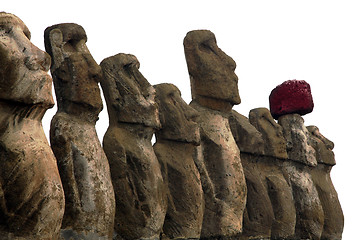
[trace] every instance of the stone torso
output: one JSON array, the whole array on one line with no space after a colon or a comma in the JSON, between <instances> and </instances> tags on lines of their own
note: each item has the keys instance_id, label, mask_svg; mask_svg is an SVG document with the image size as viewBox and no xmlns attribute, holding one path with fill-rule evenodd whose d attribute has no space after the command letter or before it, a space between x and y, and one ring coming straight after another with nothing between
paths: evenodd
<instances>
[{"instance_id":1,"label":"stone torso","mask_svg":"<svg viewBox=\"0 0 357 240\"><path fill-rule=\"evenodd\" d=\"M195 164L194 159L195 150L197 147L190 143L185 143L176 141L162 140L155 143L154 149L160 163L161 169L165 184L168 184L168 209L163 229L165 234L171 239L183 237L193 239L198 239L200 236L202 224L204 207L204 201L202 188L201 184L200 175Z\"/></svg>"},{"instance_id":2,"label":"stone torso","mask_svg":"<svg viewBox=\"0 0 357 240\"><path fill-rule=\"evenodd\" d=\"M51 125L51 142L53 150L57 158L60 173L66 195L66 208L62 226L62 237L69 240L69 236L91 236L91 235L105 239L111 239L113 234L114 216L113 208L115 204L113 186L112 186L108 161L97 136L94 123L84 121L77 117L64 113L57 113L52 120Z\"/></svg>"},{"instance_id":3,"label":"stone torso","mask_svg":"<svg viewBox=\"0 0 357 240\"><path fill-rule=\"evenodd\" d=\"M229 127L228 119L222 116L218 111L208 110L193 103L189 104L197 110L200 114L197 120L200 126L201 142L200 149L203 155L203 162L199 170L201 174L202 183L205 194L205 209L204 218L201 237L217 236L233 236L239 234L242 229L242 216L246 201L246 185L243 170L240 159L240 153Z\"/></svg>"},{"instance_id":4,"label":"stone torso","mask_svg":"<svg viewBox=\"0 0 357 240\"><path fill-rule=\"evenodd\" d=\"M0 192L1 211L0 230L0 235L5 236L11 232L18 237L22 236L28 239L57 239L61 224L64 208L64 199L62 186L57 167L55 158L48 143L42 128L41 120L45 110L40 106L15 107L0 103L1 113L0 152L0 167L1 171Z\"/></svg>"},{"instance_id":5,"label":"stone torso","mask_svg":"<svg viewBox=\"0 0 357 240\"><path fill-rule=\"evenodd\" d=\"M120 127L114 126L109 127L104 137L103 144L104 150L107 154L110 166L113 184L116 195L116 217L115 230L118 235L118 239L137 239L141 238L146 239L158 239L164 220L166 209L166 200L164 192L164 185L159 164L151 144L152 129L148 130L143 126L136 126L140 129L134 128L133 130L130 125L138 125L136 124L128 124L129 126L124 126Z\"/></svg>"}]
</instances>

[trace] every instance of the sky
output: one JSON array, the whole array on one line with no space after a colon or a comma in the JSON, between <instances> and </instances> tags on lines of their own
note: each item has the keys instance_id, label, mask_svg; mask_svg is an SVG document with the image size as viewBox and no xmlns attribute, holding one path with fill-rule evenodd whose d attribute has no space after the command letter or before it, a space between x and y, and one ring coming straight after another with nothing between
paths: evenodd
<instances>
[{"instance_id":1,"label":"sky","mask_svg":"<svg viewBox=\"0 0 357 240\"><path fill-rule=\"evenodd\" d=\"M88 38L87 45L98 65L104 58L120 53L134 54L140 62L140 71L152 85L160 83L173 83L181 90L183 98L188 104L191 100L190 83L183 48L183 39L188 31L200 29L210 29L216 36L218 46L237 62L236 74L239 78L238 85L242 103L233 109L248 117L250 109L261 107L269 107L269 95L272 89L283 82L290 79L305 80L310 84L315 106L313 112L304 116L306 126L315 125L319 127L322 134L336 144L334 150L337 164L331 172L332 180L338 193L345 217L344 240L354 239L354 219L357 214L355 199L357 158L353 154L356 134L356 112L353 108L357 103L356 89L357 71L357 4L352 1L305 1L276 0L226 1L199 0L161 1L134 0L128 1L84 1L78 0L46 1L42 0L34 1L11 0L1 3L0 11L13 13L23 20L32 33L31 41L44 51L43 34L46 27L60 23L72 22L81 25L86 31ZM103 109L96 127L100 141L108 126L107 109ZM56 110L56 106L47 112L43 120L44 129L48 137L50 121Z\"/></svg>"}]
</instances>

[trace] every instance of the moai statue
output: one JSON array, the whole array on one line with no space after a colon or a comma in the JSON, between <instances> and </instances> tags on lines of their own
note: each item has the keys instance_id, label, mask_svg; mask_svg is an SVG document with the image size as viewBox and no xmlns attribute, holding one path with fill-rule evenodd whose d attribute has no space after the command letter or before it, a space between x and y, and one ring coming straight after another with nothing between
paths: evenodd
<instances>
[{"instance_id":1,"label":"moai statue","mask_svg":"<svg viewBox=\"0 0 357 240\"><path fill-rule=\"evenodd\" d=\"M51 122L50 136L51 146L56 157L58 166L64 189L66 202L64 218L62 224L61 235L62 239L112 239L114 230L115 200L108 162L97 135L95 125L99 114L103 107L98 83L101 79L101 69L95 61L86 46L87 37L83 28L77 24L67 23L50 26L45 31L45 43L46 51L51 55L52 61L51 72L53 77L58 107L58 110Z\"/></svg>"},{"instance_id":2,"label":"moai statue","mask_svg":"<svg viewBox=\"0 0 357 240\"><path fill-rule=\"evenodd\" d=\"M201 162L198 157L196 164L199 170L205 199L205 209L202 229L201 238L205 239L226 238L236 238L242 231L243 212L246 204L246 194L247 190L242 166L240 158L240 152L236 144L229 125L227 114L231 112L233 105L240 103L240 99L237 84L238 78L234 72L236 66L234 60L225 54L222 50L218 48L214 34L206 29L188 32L184 40L184 47L187 64L191 82L191 88L193 101L189 104L197 110L199 114L196 121L200 127L201 142L199 154L204 155Z\"/></svg>"},{"instance_id":3,"label":"moai statue","mask_svg":"<svg viewBox=\"0 0 357 240\"><path fill-rule=\"evenodd\" d=\"M168 208L163 228L163 233L170 239L199 239L201 231L204 211L204 203L203 192L199 173L194 160L197 147L200 143L199 126L192 120L198 115L197 111L188 105L184 101L178 88L171 84L160 84L154 86L156 91L156 101L159 107L159 115L162 128L156 134L156 142L154 146L154 150L161 165L161 169L164 181L168 188Z\"/></svg>"},{"instance_id":4,"label":"moai statue","mask_svg":"<svg viewBox=\"0 0 357 240\"><path fill-rule=\"evenodd\" d=\"M263 140L264 144L263 143L264 148L263 153L264 156L268 156L275 157L281 159L287 159L288 157L286 149L286 140L284 139L282 127L274 120L270 112L267 108L257 108L251 110L249 114L249 121L262 135Z\"/></svg>"},{"instance_id":5,"label":"moai statue","mask_svg":"<svg viewBox=\"0 0 357 240\"><path fill-rule=\"evenodd\" d=\"M271 229L274 217L273 209L270 201L264 178L262 177L260 168L264 165L262 156L264 153L264 145L262 135L249 121L246 117L233 110L229 113L229 124L234 138L240 151L240 155L247 187L247 201L243 217L243 226L242 239L246 238L253 239L268 239L271 235Z\"/></svg>"},{"instance_id":6,"label":"moai statue","mask_svg":"<svg viewBox=\"0 0 357 240\"><path fill-rule=\"evenodd\" d=\"M28 240L49 239L58 239L65 206L63 189L55 158L49 145L43 130L41 121L47 109L53 107L54 103L51 92L52 80L47 73L50 66L50 57L30 42L30 32L24 23L17 17L11 13L0 12L0 239L24 239Z\"/></svg>"},{"instance_id":7,"label":"moai statue","mask_svg":"<svg viewBox=\"0 0 357 240\"><path fill-rule=\"evenodd\" d=\"M103 147L109 161L112 179L115 193L116 205L115 230L118 235L115 239L158 239L164 222L167 205L165 188L159 163L152 147L151 140L155 129L160 127L158 107L155 101L155 90L138 70L139 63L135 56L127 54L119 54L105 59L100 63L103 73L103 80L101 84L106 102L109 116L109 126L103 141Z\"/></svg>"},{"instance_id":8,"label":"moai statue","mask_svg":"<svg viewBox=\"0 0 357 240\"><path fill-rule=\"evenodd\" d=\"M309 84L304 81L290 80L285 82L273 89L269 97L270 105L270 110L273 116L283 128L283 133L287 143L287 151L289 160L285 162L285 170L292 185L294 199L296 210L296 216L295 239L320 239L323 230L324 222L324 214L321 202L316 188L313 182L311 174L312 169L316 167L317 163L315 155L315 151L308 138L309 133L304 124L304 121L301 115L311 112L313 108L311 92Z\"/></svg>"},{"instance_id":9,"label":"moai statue","mask_svg":"<svg viewBox=\"0 0 357 240\"><path fill-rule=\"evenodd\" d=\"M320 239L342 239L342 235L344 222L344 218L341 206L338 197L337 193L334 187L331 179L330 174L332 167L336 164L333 151L334 145L331 141L324 137L316 126L308 126L307 128L310 133L309 138L316 153L317 167L312 169L312 178L315 185L317 189L319 196L324 212L324 226L322 234Z\"/></svg>"},{"instance_id":10,"label":"moai statue","mask_svg":"<svg viewBox=\"0 0 357 240\"><path fill-rule=\"evenodd\" d=\"M264 184L272 206L274 217L271 227L271 239L290 239L294 236L296 220L296 212L292 193L292 189L289 181L284 174L284 163L288 157L286 149L286 140L284 139L282 127L272 118L270 111L266 108L257 108L251 110L249 114L249 121L262 135L264 142L264 155L257 158L255 166L255 172ZM249 207L249 189L248 192L248 197L247 204ZM256 197L259 198L260 194L257 190Z\"/></svg>"}]
</instances>

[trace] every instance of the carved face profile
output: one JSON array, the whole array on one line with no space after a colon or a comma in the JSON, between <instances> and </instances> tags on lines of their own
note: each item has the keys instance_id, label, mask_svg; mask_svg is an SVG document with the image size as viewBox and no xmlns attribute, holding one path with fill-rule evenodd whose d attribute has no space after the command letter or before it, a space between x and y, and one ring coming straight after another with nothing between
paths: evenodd
<instances>
[{"instance_id":1,"label":"carved face profile","mask_svg":"<svg viewBox=\"0 0 357 240\"><path fill-rule=\"evenodd\" d=\"M198 30L187 33L184 41L184 48L186 60L191 81L192 98L194 99L198 96L202 96L221 100L229 102L233 105L238 104L241 102L238 90L238 78L234 71L236 67L236 64L234 60L223 52L217 45L215 35L211 32L207 30Z\"/></svg>"},{"instance_id":2,"label":"carved face profile","mask_svg":"<svg viewBox=\"0 0 357 240\"><path fill-rule=\"evenodd\" d=\"M52 107L54 103L52 96L52 79L47 73L50 66L50 58L47 53L34 46L30 41L30 32L24 23L19 18L12 14L0 12L0 93L1 99L14 101L29 104L41 104L47 107Z\"/></svg>"},{"instance_id":3,"label":"carved face profile","mask_svg":"<svg viewBox=\"0 0 357 240\"><path fill-rule=\"evenodd\" d=\"M60 24L49 27L45 30L45 43L46 51L51 55L52 61L51 72L53 77L57 100L59 109L62 109L63 105L70 103L70 102L80 104L86 106L91 111L99 113L102 109L102 103L98 84L102 77L101 69L100 67L93 58L86 45L87 37L83 28L77 24L69 23L64 24Z\"/></svg>"},{"instance_id":4,"label":"carved face profile","mask_svg":"<svg viewBox=\"0 0 357 240\"><path fill-rule=\"evenodd\" d=\"M314 126L308 126L307 128L310 133L309 137L310 142L312 142L312 145L315 150L316 155L316 159L318 163L323 163L332 166L336 164L334 153L332 150L334 147L334 143L325 137L321 134L318 127Z\"/></svg>"},{"instance_id":5,"label":"carved face profile","mask_svg":"<svg viewBox=\"0 0 357 240\"><path fill-rule=\"evenodd\" d=\"M193 120L198 116L198 112L187 104L181 97L181 93L175 85L171 84L159 84L154 86L156 91L156 100L158 104L159 108L159 112L160 120L162 127L157 133L158 138L192 143L198 145L200 141L199 129L198 124Z\"/></svg>"},{"instance_id":6,"label":"carved face profile","mask_svg":"<svg viewBox=\"0 0 357 240\"><path fill-rule=\"evenodd\" d=\"M142 124L148 127L159 128L160 126L158 111L158 107L155 101L155 90L146 79L139 71L139 62L134 55L121 53L103 60L100 65L103 72L103 80L101 84L108 108L110 122L115 121L125 123L135 123Z\"/></svg>"},{"instance_id":7,"label":"carved face profile","mask_svg":"<svg viewBox=\"0 0 357 240\"><path fill-rule=\"evenodd\" d=\"M288 156L290 160L297 161L306 165L311 166L316 166L317 164L316 156L315 151L309 138L310 133L309 132L304 124L304 119L298 114L288 114L279 117L278 122L283 128L283 133L285 140L286 138Z\"/></svg>"},{"instance_id":8,"label":"carved face profile","mask_svg":"<svg viewBox=\"0 0 357 240\"><path fill-rule=\"evenodd\" d=\"M266 155L274 156L285 159L288 158L286 148L286 141L283 135L283 129L273 118L270 112L267 108L257 108L251 110L249 114L249 120L252 125L262 134L265 144L264 149Z\"/></svg>"}]
</instances>

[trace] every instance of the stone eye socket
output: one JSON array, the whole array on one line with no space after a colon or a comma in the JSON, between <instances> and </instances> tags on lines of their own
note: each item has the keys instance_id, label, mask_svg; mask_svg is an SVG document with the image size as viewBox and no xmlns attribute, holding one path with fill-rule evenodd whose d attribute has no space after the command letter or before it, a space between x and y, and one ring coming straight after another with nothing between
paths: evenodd
<instances>
[{"instance_id":1,"label":"stone eye socket","mask_svg":"<svg viewBox=\"0 0 357 240\"><path fill-rule=\"evenodd\" d=\"M64 45L64 49L67 51L75 51L75 48L77 41L76 41L72 39L68 40Z\"/></svg>"},{"instance_id":2,"label":"stone eye socket","mask_svg":"<svg viewBox=\"0 0 357 240\"><path fill-rule=\"evenodd\" d=\"M13 30L13 27L11 27L4 25L0 25L0 35L10 34Z\"/></svg>"},{"instance_id":3,"label":"stone eye socket","mask_svg":"<svg viewBox=\"0 0 357 240\"><path fill-rule=\"evenodd\" d=\"M210 42L204 42L199 45L199 49L204 52L209 53L213 52L213 50L209 43Z\"/></svg>"}]
</instances>

